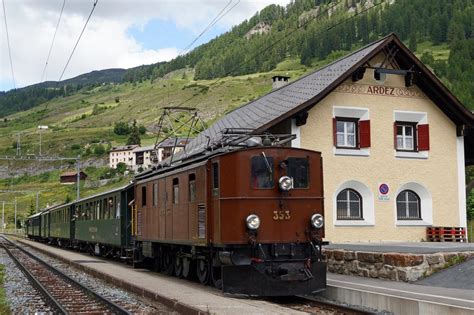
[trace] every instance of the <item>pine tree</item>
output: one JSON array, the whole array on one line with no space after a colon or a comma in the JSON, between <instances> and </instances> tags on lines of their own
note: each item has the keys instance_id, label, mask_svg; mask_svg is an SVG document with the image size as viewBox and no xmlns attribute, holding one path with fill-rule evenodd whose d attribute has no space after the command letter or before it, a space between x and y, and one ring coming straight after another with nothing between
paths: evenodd
<instances>
[{"instance_id":1,"label":"pine tree","mask_svg":"<svg viewBox=\"0 0 474 315\"><path fill-rule=\"evenodd\" d=\"M413 52L415 52L417 48L417 40L416 31L415 33L414 31L410 33L409 38L409 49Z\"/></svg>"},{"instance_id":2,"label":"pine tree","mask_svg":"<svg viewBox=\"0 0 474 315\"><path fill-rule=\"evenodd\" d=\"M130 129L131 130L130 133L129 137L127 141L127 145L141 145L141 141L140 137L139 128L137 127L136 120L134 120L132 125Z\"/></svg>"}]
</instances>

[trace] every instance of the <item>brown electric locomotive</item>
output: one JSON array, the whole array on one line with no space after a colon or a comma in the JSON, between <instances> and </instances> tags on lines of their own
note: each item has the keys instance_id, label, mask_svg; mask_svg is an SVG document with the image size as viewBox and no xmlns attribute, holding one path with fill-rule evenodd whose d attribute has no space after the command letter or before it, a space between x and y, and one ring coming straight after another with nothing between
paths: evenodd
<instances>
[{"instance_id":1,"label":"brown electric locomotive","mask_svg":"<svg viewBox=\"0 0 474 315\"><path fill-rule=\"evenodd\" d=\"M295 148L258 146L219 153L215 152L206 156L164 168L137 178L135 185L135 199L132 212L132 234L136 247L135 262L152 262L157 269L164 273L186 278L195 276L202 283L212 283L227 293L263 296L277 296L309 294L325 289L326 283L326 265L322 258L321 247L324 235L322 158L319 152Z\"/></svg>"}]
</instances>

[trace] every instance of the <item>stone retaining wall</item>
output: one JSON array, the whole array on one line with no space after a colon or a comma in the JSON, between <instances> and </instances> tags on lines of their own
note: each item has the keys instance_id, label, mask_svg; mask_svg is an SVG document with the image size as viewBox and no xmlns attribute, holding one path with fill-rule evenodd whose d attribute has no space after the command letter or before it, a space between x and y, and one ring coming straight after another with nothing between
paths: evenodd
<instances>
[{"instance_id":1,"label":"stone retaining wall","mask_svg":"<svg viewBox=\"0 0 474 315\"><path fill-rule=\"evenodd\" d=\"M429 275L455 261L462 257L466 259L474 256L474 252L444 252L429 254L388 253L341 250L326 250L323 251L326 256L328 265L328 271L330 272L348 275L356 275L366 277L386 279L397 281L415 281L421 278Z\"/></svg>"}]
</instances>

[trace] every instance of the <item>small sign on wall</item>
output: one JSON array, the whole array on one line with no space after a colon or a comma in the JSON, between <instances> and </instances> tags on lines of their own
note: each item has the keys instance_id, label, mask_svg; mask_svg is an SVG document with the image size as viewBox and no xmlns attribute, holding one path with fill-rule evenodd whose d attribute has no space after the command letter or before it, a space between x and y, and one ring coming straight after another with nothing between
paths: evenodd
<instances>
[{"instance_id":1,"label":"small sign on wall","mask_svg":"<svg viewBox=\"0 0 474 315\"><path fill-rule=\"evenodd\" d=\"M390 199L389 193L390 191L389 185L385 183L380 183L378 186L378 197L379 201L389 201Z\"/></svg>"}]
</instances>

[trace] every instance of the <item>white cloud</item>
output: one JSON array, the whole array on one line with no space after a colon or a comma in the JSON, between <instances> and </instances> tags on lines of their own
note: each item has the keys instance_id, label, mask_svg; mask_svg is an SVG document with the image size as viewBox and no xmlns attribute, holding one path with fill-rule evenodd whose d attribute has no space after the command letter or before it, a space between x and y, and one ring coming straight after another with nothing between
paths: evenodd
<instances>
[{"instance_id":1,"label":"white cloud","mask_svg":"<svg viewBox=\"0 0 474 315\"><path fill-rule=\"evenodd\" d=\"M178 27L196 34L231 0L207 0L203 1L183 0L100 0L63 78L64 79L94 70L119 67L126 68L168 60L177 56L180 50L176 47L161 47L155 50L145 48L126 32L130 27L143 27L151 18L172 21ZM54 32L63 0L20 0L16 1L5 0L13 62L17 87L23 86L39 82ZM45 80L54 80L58 79L92 7L93 1L69 0L66 4L46 73ZM241 0L236 7L217 24L227 29L254 15L257 11L271 3L286 5L290 0ZM1 9L0 68L0 81L7 81L11 76L6 36L4 30L3 9ZM233 0L231 6L239 0Z\"/></svg>"}]
</instances>

